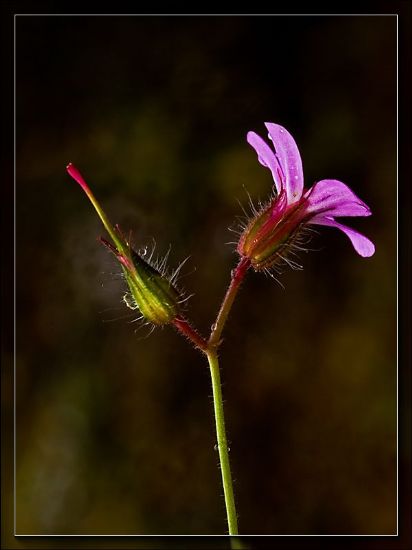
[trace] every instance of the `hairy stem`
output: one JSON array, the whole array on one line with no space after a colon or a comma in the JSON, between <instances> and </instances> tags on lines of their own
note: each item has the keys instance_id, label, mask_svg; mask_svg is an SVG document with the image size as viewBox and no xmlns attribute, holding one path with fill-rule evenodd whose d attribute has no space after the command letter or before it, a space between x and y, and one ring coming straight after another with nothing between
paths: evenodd
<instances>
[{"instance_id":1,"label":"hairy stem","mask_svg":"<svg viewBox=\"0 0 412 550\"><path fill-rule=\"evenodd\" d=\"M238 291L243 280L250 265L250 261L248 258L242 257L237 266L232 272L232 276L230 284L224 298L210 336L209 341L209 347L215 347L219 346L221 334Z\"/></svg>"},{"instance_id":2,"label":"hairy stem","mask_svg":"<svg viewBox=\"0 0 412 550\"><path fill-rule=\"evenodd\" d=\"M214 408L219 455L227 516L228 526L230 535L238 535L238 530L237 519L230 466L224 416L222 393L221 386L219 364L217 352L220 342L222 332L235 298L242 282L250 265L250 260L246 258L241 258L238 265L232 272L231 281L222 303L211 333L206 351L212 380ZM232 539L232 548L241 548L240 540Z\"/></svg>"},{"instance_id":3,"label":"hairy stem","mask_svg":"<svg viewBox=\"0 0 412 550\"><path fill-rule=\"evenodd\" d=\"M206 353L208 359L212 381L214 409L215 415L217 440L225 500L228 526L230 535L238 535L237 518L234 497L228 450L223 408L223 404L221 386L218 357L216 351L208 350Z\"/></svg>"},{"instance_id":4,"label":"hairy stem","mask_svg":"<svg viewBox=\"0 0 412 550\"><path fill-rule=\"evenodd\" d=\"M230 284L225 295L215 322L212 327L211 335L208 341L204 340L192 326L184 319L178 316L173 322L175 328L186 337L201 351L206 354L209 364L212 382L217 441L226 509L229 535L238 535L237 517L233 489L225 424L219 364L217 352L221 339L221 335L237 293L250 265L250 259L242 257L236 268L232 271ZM234 549L243 547L239 539L233 538L230 545Z\"/></svg>"},{"instance_id":5,"label":"hairy stem","mask_svg":"<svg viewBox=\"0 0 412 550\"><path fill-rule=\"evenodd\" d=\"M207 342L187 320L181 317L176 317L173 321L174 326L178 331L192 342L196 348L205 353L208 345Z\"/></svg>"}]
</instances>

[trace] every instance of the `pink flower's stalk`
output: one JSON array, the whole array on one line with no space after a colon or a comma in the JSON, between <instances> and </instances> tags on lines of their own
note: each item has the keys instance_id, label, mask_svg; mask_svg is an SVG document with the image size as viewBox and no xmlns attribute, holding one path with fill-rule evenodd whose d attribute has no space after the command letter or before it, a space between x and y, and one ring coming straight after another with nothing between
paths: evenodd
<instances>
[{"instance_id":1,"label":"pink flower's stalk","mask_svg":"<svg viewBox=\"0 0 412 550\"><path fill-rule=\"evenodd\" d=\"M266 123L273 149L259 136L253 132L248 133L247 140L256 151L261 164L271 170L276 194L250 221L240 238L237 249L241 257L248 258L256 271L268 269L285 260L295 241L306 227L313 225L323 225L337 228L346 234L351 241L357 253L363 257L373 256L375 249L374 244L362 234L336 221L336 217L371 216L370 208L354 194L348 186L336 179L320 180L305 192L304 185L302 163L298 148L293 138L285 128L273 123Z\"/></svg>"},{"instance_id":2,"label":"pink flower's stalk","mask_svg":"<svg viewBox=\"0 0 412 550\"><path fill-rule=\"evenodd\" d=\"M238 526L231 471L229 457L229 452L227 440L224 416L223 401L220 377L220 370L217 350L221 342L221 335L230 311L238 291L251 264L249 258L241 258L236 268L232 271L230 284L225 295L215 322L212 326L212 329L205 354L206 353L209 364L212 382L214 408L219 457L227 515L229 534L234 535L238 535ZM234 539L231 548L241 548L242 546Z\"/></svg>"},{"instance_id":3,"label":"pink flower's stalk","mask_svg":"<svg viewBox=\"0 0 412 550\"><path fill-rule=\"evenodd\" d=\"M251 264L249 258L245 257L242 257L237 266L232 272L231 281L222 303L216 320L212 327L212 331L209 340L209 346L215 347L219 345L222 332L228 316L238 291Z\"/></svg>"},{"instance_id":4,"label":"pink flower's stalk","mask_svg":"<svg viewBox=\"0 0 412 550\"><path fill-rule=\"evenodd\" d=\"M238 526L231 471L229 457L229 450L227 440L224 416L223 402L219 363L217 351L216 347L210 344L206 353L209 365L212 383L214 409L217 441L217 447L219 454L220 467L226 508L228 528L230 535L238 535ZM238 548L234 540L231 548Z\"/></svg>"}]
</instances>

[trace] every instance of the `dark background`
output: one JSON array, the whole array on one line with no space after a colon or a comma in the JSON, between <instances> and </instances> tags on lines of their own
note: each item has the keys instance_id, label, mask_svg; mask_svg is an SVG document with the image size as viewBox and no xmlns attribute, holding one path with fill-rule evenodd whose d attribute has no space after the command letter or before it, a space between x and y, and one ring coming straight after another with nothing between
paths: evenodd
<instances>
[{"instance_id":1,"label":"dark background","mask_svg":"<svg viewBox=\"0 0 412 550\"><path fill-rule=\"evenodd\" d=\"M307 186L326 177L344 180L371 208L374 216L349 222L375 242L377 251L371 259L360 259L343 233L322 227L310 246L317 250L302 256L304 272L286 271L280 278L286 290L261 274L250 274L229 319L221 352L225 403L240 530L243 534L395 534L396 522L396 17L38 17L16 17L16 221L17 529L18 534L225 534L225 513L216 451L209 374L203 358L168 327L145 338L148 329L139 330L121 301L123 287L114 261L95 239L105 232L80 188L64 173L69 160L82 170L112 221L132 230L137 248L156 240L158 253L166 253L171 242L170 266L174 267L189 254L182 283L191 294L189 315L205 335L212 324L236 260L228 228L242 212L237 201L247 204L246 189L256 201L268 197L272 180L244 139L249 129L265 135L263 121L282 123L294 135L302 155Z\"/></svg>"}]
</instances>

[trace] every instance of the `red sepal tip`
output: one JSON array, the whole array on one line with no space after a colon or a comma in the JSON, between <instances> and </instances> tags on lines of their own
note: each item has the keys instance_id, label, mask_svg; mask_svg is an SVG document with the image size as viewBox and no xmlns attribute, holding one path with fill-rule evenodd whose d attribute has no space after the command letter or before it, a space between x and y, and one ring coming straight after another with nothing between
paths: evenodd
<instances>
[{"instance_id":1,"label":"red sepal tip","mask_svg":"<svg viewBox=\"0 0 412 550\"><path fill-rule=\"evenodd\" d=\"M79 170L71 163L70 163L66 166L66 170L69 175L82 187L84 191L88 194L90 193L90 190Z\"/></svg>"}]
</instances>

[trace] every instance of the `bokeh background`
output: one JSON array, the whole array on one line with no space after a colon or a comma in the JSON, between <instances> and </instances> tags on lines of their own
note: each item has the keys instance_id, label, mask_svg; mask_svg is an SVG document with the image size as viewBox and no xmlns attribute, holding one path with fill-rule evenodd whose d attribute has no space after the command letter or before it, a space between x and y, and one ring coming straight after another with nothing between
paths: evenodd
<instances>
[{"instance_id":1,"label":"bokeh background","mask_svg":"<svg viewBox=\"0 0 412 550\"><path fill-rule=\"evenodd\" d=\"M133 233L137 248L156 242L156 250L163 255L171 244L170 267L190 255L181 282L191 297L188 314L204 334L209 331L236 259L228 226L234 226L249 193L256 201L270 194L271 178L244 139L251 128L264 136L263 121L273 121L288 127L301 149L307 185L329 176L346 182L372 208L373 217L350 221L376 243L376 255L370 259L359 258L344 235L324 227L309 245L316 250L302 256L304 271L287 271L280 277L285 289L261 274L249 275L227 325L221 356L226 412L240 528L243 534L395 534L396 521L396 18L388 16L286 17L74 17L18 16L16 22L17 239L16 486L17 534L221 534L227 532L216 450L209 375L204 359L171 329L158 330L148 337L121 303L123 287L115 262L96 240L104 231L81 190L64 172L68 160L80 167L112 220Z\"/></svg>"}]
</instances>

